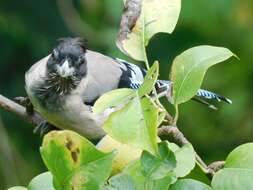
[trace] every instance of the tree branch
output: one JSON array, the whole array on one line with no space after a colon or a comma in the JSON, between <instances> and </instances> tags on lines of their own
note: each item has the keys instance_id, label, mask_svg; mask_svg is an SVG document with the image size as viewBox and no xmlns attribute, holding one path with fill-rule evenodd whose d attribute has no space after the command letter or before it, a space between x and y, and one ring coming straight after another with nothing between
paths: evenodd
<instances>
[{"instance_id":1,"label":"tree branch","mask_svg":"<svg viewBox=\"0 0 253 190\"><path fill-rule=\"evenodd\" d=\"M25 107L20 105L13 101L5 97L0 94L0 107L1 107L7 111L8 111L15 114L29 123L36 125L40 124L43 120L43 118L36 111L32 114L28 114ZM166 138L171 137L172 137L177 144L181 146L190 143L185 137L181 131L175 126L163 126L158 129L158 136L166 136ZM196 155L196 159L197 163L205 174L210 178L212 178L215 172L216 172L224 166L224 161L218 161L213 163L208 166L205 163L197 153ZM167 115L168 119L171 119L171 116L169 114Z\"/></svg>"},{"instance_id":2,"label":"tree branch","mask_svg":"<svg viewBox=\"0 0 253 190\"><path fill-rule=\"evenodd\" d=\"M7 111L11 112L15 114L29 123L34 124L32 125L37 125L43 121L42 117L36 112L33 113L35 114L30 115L26 112L26 108L9 99L5 97L0 94L0 107L1 107Z\"/></svg>"}]
</instances>

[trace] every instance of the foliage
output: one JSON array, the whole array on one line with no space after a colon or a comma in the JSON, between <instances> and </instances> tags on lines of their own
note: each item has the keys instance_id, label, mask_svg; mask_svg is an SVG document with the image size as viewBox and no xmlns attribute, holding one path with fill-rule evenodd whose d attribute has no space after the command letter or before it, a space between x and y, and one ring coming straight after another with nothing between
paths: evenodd
<instances>
[{"instance_id":1,"label":"foliage","mask_svg":"<svg viewBox=\"0 0 253 190\"><path fill-rule=\"evenodd\" d=\"M27 190L27 188L26 187L16 186L8 189L9 190Z\"/></svg>"},{"instance_id":2,"label":"foliage","mask_svg":"<svg viewBox=\"0 0 253 190\"><path fill-rule=\"evenodd\" d=\"M252 155L253 147L251 143L241 146L231 152L226 161L225 167L215 174L210 186L199 181L188 179L179 179L187 176L194 169L196 153L190 143L180 147L167 141L161 141L157 135L157 130L161 121L159 114L165 111L158 100L154 86L158 76L159 66L156 61L150 69L146 51L146 47L151 37L160 32L172 33L177 22L181 4L179 0L172 1L158 0L149 1L143 0L141 6L141 12L127 38L118 42L123 52L135 59L145 61L148 71L143 84L139 90L121 89L112 91L105 94L96 102L93 111L97 114L109 109L117 110L109 116L104 125L104 129L109 136L118 142L142 150L141 155L125 165L123 169L116 175L110 176L114 164L117 151L109 152L103 152L82 136L70 131L57 131L51 132L45 136L40 150L43 160L49 171L34 178L28 186L28 190L52 189L67 190L77 190L81 189L96 190L127 190L180 190L189 189L196 190L251 189L253 185ZM185 51L177 57L173 62L171 73L171 78L173 85L172 102L176 109L175 122L178 116L178 105L191 99L200 87L206 72L208 68L233 56L231 51L225 48L210 46L198 46ZM26 189L22 187L14 187L13 190Z\"/></svg>"},{"instance_id":3,"label":"foliage","mask_svg":"<svg viewBox=\"0 0 253 190\"><path fill-rule=\"evenodd\" d=\"M225 167L228 168L239 168L252 169L253 171L253 152L250 150L253 150L253 143L247 143L245 144L240 146L233 150L228 156L226 160Z\"/></svg>"},{"instance_id":4,"label":"foliage","mask_svg":"<svg viewBox=\"0 0 253 190\"><path fill-rule=\"evenodd\" d=\"M252 165L250 159L242 160L241 157L251 158L253 148L251 144L242 145L234 150L228 157L226 161L225 168L216 173L213 178L211 187L201 182L190 179L176 179L179 177L184 177L194 168L194 160L195 154L191 145L186 145L181 148L174 144L163 141L158 144L158 155L154 155L144 150L139 158L126 165L123 171L109 178L111 168L110 162L114 164L114 153L103 153L99 151L90 143L86 139L71 131L50 132L45 138L41 149L42 155L50 171L39 175L30 182L27 189L30 190L40 190L45 189L49 190L60 189L86 189L123 190L141 190L145 189L164 190L182 190L186 189L199 190L203 190L244 189L250 189L253 185L252 179L253 175ZM73 151L80 149L80 151L73 161ZM21 187L14 187L8 190L22 190L27 188ZM190 162L192 156L193 166ZM231 159L234 166L231 166ZM248 151L244 151L246 146ZM108 184L105 182L108 178ZM103 188L100 186L104 184Z\"/></svg>"},{"instance_id":5,"label":"foliage","mask_svg":"<svg viewBox=\"0 0 253 190\"><path fill-rule=\"evenodd\" d=\"M185 51L174 59L172 67L171 78L174 84L173 87L173 96L172 100L174 105L177 105L185 102L191 99L196 94L198 89L200 89L204 76L208 68L233 56L233 53L229 50L225 48L209 46L199 46L192 48Z\"/></svg>"},{"instance_id":6,"label":"foliage","mask_svg":"<svg viewBox=\"0 0 253 190\"><path fill-rule=\"evenodd\" d=\"M44 189L49 190L55 190L54 186L53 185L53 177L51 173L52 172L46 172L44 173L43 173L39 175L32 179L30 183L29 184L27 189L30 190L40 190Z\"/></svg>"},{"instance_id":7,"label":"foliage","mask_svg":"<svg viewBox=\"0 0 253 190\"><path fill-rule=\"evenodd\" d=\"M130 30L132 30L127 35L122 37L120 36L117 38L119 39L117 44L120 49L125 53L134 59L142 61L146 61L146 57L145 48L148 44L151 37L160 32L172 33L176 25L179 16L181 5L181 0L173 0L169 1L165 0L155 1L143 0L141 6L140 14ZM142 2L137 0L133 1L136 3ZM127 32L126 30L122 32Z\"/></svg>"},{"instance_id":8,"label":"foliage","mask_svg":"<svg viewBox=\"0 0 253 190\"><path fill-rule=\"evenodd\" d=\"M175 184L174 183L170 189L171 190L212 190L210 189L212 188L207 185L198 181L190 179L182 179L178 180Z\"/></svg>"},{"instance_id":9,"label":"foliage","mask_svg":"<svg viewBox=\"0 0 253 190\"><path fill-rule=\"evenodd\" d=\"M58 132L52 132L48 134L44 138L43 143L41 149L41 154L45 164L54 177L53 183L56 189L61 189L66 190L71 189L100 189L110 174L112 166L112 160L115 155L113 152L109 153L104 153L97 150L94 145L87 140L81 136L73 132L69 131L62 131Z\"/></svg>"}]
</instances>

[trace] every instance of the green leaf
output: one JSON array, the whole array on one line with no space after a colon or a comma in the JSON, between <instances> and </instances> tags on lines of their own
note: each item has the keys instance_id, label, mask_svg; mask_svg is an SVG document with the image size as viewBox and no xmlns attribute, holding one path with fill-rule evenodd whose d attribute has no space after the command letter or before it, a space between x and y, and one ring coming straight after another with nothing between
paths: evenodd
<instances>
[{"instance_id":1,"label":"green leaf","mask_svg":"<svg viewBox=\"0 0 253 190\"><path fill-rule=\"evenodd\" d=\"M6 190L27 190L27 188L25 187L20 186L16 186L14 187L9 188Z\"/></svg>"},{"instance_id":2,"label":"green leaf","mask_svg":"<svg viewBox=\"0 0 253 190\"><path fill-rule=\"evenodd\" d=\"M221 170L214 175L212 182L212 186L214 190L252 190L253 188L253 172L252 170L236 168L227 168Z\"/></svg>"},{"instance_id":3,"label":"green leaf","mask_svg":"<svg viewBox=\"0 0 253 190\"><path fill-rule=\"evenodd\" d=\"M158 125L156 126L160 126L164 121L167 113L165 112L167 111L160 111L158 114Z\"/></svg>"},{"instance_id":4,"label":"green leaf","mask_svg":"<svg viewBox=\"0 0 253 190\"><path fill-rule=\"evenodd\" d=\"M220 47L208 46L198 46L189 49L185 51L174 59L172 67L171 75L171 79L173 83L172 104L177 105L183 103L189 100L196 95L197 91L201 86L204 76L208 68L216 64L226 60L234 54L229 50L225 48Z\"/></svg>"},{"instance_id":5,"label":"green leaf","mask_svg":"<svg viewBox=\"0 0 253 190\"><path fill-rule=\"evenodd\" d=\"M118 89L110 91L102 95L95 103L93 107L93 112L98 114L103 112L108 108L114 107L120 104L124 103L128 100L135 96L135 92L131 89L123 88L122 89Z\"/></svg>"},{"instance_id":6,"label":"green leaf","mask_svg":"<svg viewBox=\"0 0 253 190\"><path fill-rule=\"evenodd\" d=\"M163 178L155 180L151 180L147 178L146 181L145 187L146 186L148 190L168 190L168 189L172 184L176 182L177 179L174 173L172 172L169 173Z\"/></svg>"},{"instance_id":7,"label":"green leaf","mask_svg":"<svg viewBox=\"0 0 253 190\"><path fill-rule=\"evenodd\" d=\"M144 96L145 94L149 94L154 88L154 86L157 80L159 72L159 65L158 61L155 61L151 68L148 71L144 79L144 81L139 90L138 91L139 96Z\"/></svg>"},{"instance_id":8,"label":"green leaf","mask_svg":"<svg viewBox=\"0 0 253 190\"><path fill-rule=\"evenodd\" d=\"M141 165L140 160L136 160L134 161L133 161L127 165L123 172L125 174L131 176L131 177L134 181L134 182L136 189L137 190L141 190L145 189L145 182L146 178L143 175L141 171Z\"/></svg>"},{"instance_id":9,"label":"green leaf","mask_svg":"<svg viewBox=\"0 0 253 190\"><path fill-rule=\"evenodd\" d=\"M172 150L175 154L176 150L180 149L180 148L177 144L168 142L168 146L170 150Z\"/></svg>"},{"instance_id":10,"label":"green leaf","mask_svg":"<svg viewBox=\"0 0 253 190\"><path fill-rule=\"evenodd\" d=\"M137 190L144 190L142 189L149 190L167 190L171 184L172 184L176 181L176 177L174 173L172 172L168 173L165 177L161 178L162 179L153 180L148 177L144 177L141 170L141 164L139 160L138 160L134 162L133 162L126 167L124 171L124 173L129 175L130 176L131 176L134 181L136 189Z\"/></svg>"},{"instance_id":11,"label":"green leaf","mask_svg":"<svg viewBox=\"0 0 253 190\"><path fill-rule=\"evenodd\" d=\"M253 171L253 143L248 143L240 146L233 150L228 156L225 163L225 167L228 168L239 168L252 169Z\"/></svg>"},{"instance_id":12,"label":"green leaf","mask_svg":"<svg viewBox=\"0 0 253 190\"><path fill-rule=\"evenodd\" d=\"M109 177L112 166L112 161L114 157L114 153L104 153L97 150L93 144L83 137L74 132L65 130L67 131L55 131L51 132L44 137L42 146L40 150L44 162L49 170L53 175L54 181L54 185L56 189L68 190L73 188L77 190L86 188L96 190L100 189L108 177Z\"/></svg>"},{"instance_id":13,"label":"green leaf","mask_svg":"<svg viewBox=\"0 0 253 190\"><path fill-rule=\"evenodd\" d=\"M141 6L126 7L122 17L121 26L119 34L117 40L117 45L122 52L137 60L145 61L145 54L145 46L147 46L149 41L151 37L160 32L172 33L175 27L178 20L181 7L181 0L141 0ZM125 6L129 5L133 0L129 0L125 2ZM140 14L133 17L132 12L140 12ZM140 2L135 1L135 4L139 4ZM136 10L136 7L138 7L140 10Z\"/></svg>"},{"instance_id":14,"label":"green leaf","mask_svg":"<svg viewBox=\"0 0 253 190\"><path fill-rule=\"evenodd\" d=\"M180 179L182 180L178 180L175 184L173 184L169 190L211 190L213 189L209 186L199 181L194 180L190 179Z\"/></svg>"},{"instance_id":15,"label":"green leaf","mask_svg":"<svg viewBox=\"0 0 253 190\"><path fill-rule=\"evenodd\" d=\"M114 175L120 173L125 167L128 163L132 161L140 158L142 151L142 149L139 149L129 145L120 143L120 142L115 140L108 135L106 135L100 140L96 146L98 149L104 152L110 152L115 150L117 151L117 155L115 157L113 161L113 166L112 170L111 175Z\"/></svg>"},{"instance_id":16,"label":"green leaf","mask_svg":"<svg viewBox=\"0 0 253 190\"><path fill-rule=\"evenodd\" d=\"M85 189L100 190L102 186L110 175L111 168L112 166L112 162L114 155L112 152L111 154L104 156L104 157L97 160L89 163L82 166L76 170L75 171L71 177L66 183L66 189L70 190L74 189L81 190Z\"/></svg>"},{"instance_id":17,"label":"green leaf","mask_svg":"<svg viewBox=\"0 0 253 190\"><path fill-rule=\"evenodd\" d=\"M133 179L131 178L132 177L126 174L122 174L122 173L112 177L109 181L109 185L106 185L103 190L135 190L135 185Z\"/></svg>"},{"instance_id":18,"label":"green leaf","mask_svg":"<svg viewBox=\"0 0 253 190\"><path fill-rule=\"evenodd\" d=\"M157 157L153 155L146 151L143 151L140 161L141 161L141 166L142 172L144 176L154 180L160 179L165 177L169 174L170 174L172 170L176 167L176 159L174 154L168 147L167 143L165 141L158 144L160 145L158 146L159 150L159 156Z\"/></svg>"},{"instance_id":19,"label":"green leaf","mask_svg":"<svg viewBox=\"0 0 253 190\"><path fill-rule=\"evenodd\" d=\"M157 130L158 114L158 110L150 99L145 97L141 99L137 96L127 104L120 110L112 113L107 120L104 125L104 129L107 133L109 135L116 140L122 143L134 146L138 148L144 149L154 154L156 154L158 150L157 143Z\"/></svg>"},{"instance_id":20,"label":"green leaf","mask_svg":"<svg viewBox=\"0 0 253 190\"><path fill-rule=\"evenodd\" d=\"M53 177L51 173L50 172L46 172L44 173L43 173L39 175L32 179L28 186L28 190L55 190L53 183Z\"/></svg>"},{"instance_id":21,"label":"green leaf","mask_svg":"<svg viewBox=\"0 0 253 190\"><path fill-rule=\"evenodd\" d=\"M194 169L195 165L195 157L196 155L194 150L191 144L187 144L180 148L175 144L173 143L169 143L169 148L175 153L177 164L175 170L174 168L174 173L175 171L177 177L183 177L187 175Z\"/></svg>"}]
</instances>

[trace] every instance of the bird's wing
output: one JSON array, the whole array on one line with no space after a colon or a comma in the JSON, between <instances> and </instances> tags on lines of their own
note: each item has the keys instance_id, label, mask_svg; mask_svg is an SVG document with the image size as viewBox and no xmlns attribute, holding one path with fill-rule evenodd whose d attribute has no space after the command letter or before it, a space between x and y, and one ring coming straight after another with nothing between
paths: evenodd
<instances>
[{"instance_id":1,"label":"bird's wing","mask_svg":"<svg viewBox=\"0 0 253 190\"><path fill-rule=\"evenodd\" d=\"M125 88L138 89L142 84L144 80L144 78L147 72L146 70L134 64L128 62L124 60L120 59L117 58L116 60L118 61L121 66L122 72L122 73L118 87L119 88ZM158 93L165 91L166 91L171 88L172 84L172 82L167 80L157 80L155 86Z\"/></svg>"},{"instance_id":2,"label":"bird's wing","mask_svg":"<svg viewBox=\"0 0 253 190\"><path fill-rule=\"evenodd\" d=\"M118 58L114 59L95 52L88 51L86 56L88 64L88 84L84 94L84 98L88 99L90 101L94 102L98 98L104 93L111 90L119 88L125 88L138 89L142 85L145 76L147 72L146 70L134 64L128 62L124 60ZM219 101L223 101L229 103L233 103L229 99L212 92L205 90L199 89L195 96L207 99L214 99ZM167 97L171 95L172 86L172 82L167 80L157 80L155 86L158 93L167 92Z\"/></svg>"},{"instance_id":3,"label":"bird's wing","mask_svg":"<svg viewBox=\"0 0 253 190\"><path fill-rule=\"evenodd\" d=\"M118 88L128 88L137 89L140 87L144 80L144 78L147 72L146 70L134 64L133 64L121 59L116 59L122 67L122 73L119 84ZM204 100L199 99L201 98L208 99L213 99L219 101L223 101L230 104L233 102L229 99L216 93L201 89L199 89L196 94L196 97L193 98L193 100L203 103L207 105L211 108L215 107L214 106ZM170 99L172 94L172 82L168 80L157 80L155 87L157 91L157 93L161 93L166 92L166 96Z\"/></svg>"},{"instance_id":4,"label":"bird's wing","mask_svg":"<svg viewBox=\"0 0 253 190\"><path fill-rule=\"evenodd\" d=\"M225 102L229 104L232 104L232 101L230 99L220 95L213 92L207 91L208 90L199 89L196 94L197 97L201 97L207 99L214 99L220 102L221 101Z\"/></svg>"},{"instance_id":5,"label":"bird's wing","mask_svg":"<svg viewBox=\"0 0 253 190\"><path fill-rule=\"evenodd\" d=\"M115 59L93 51L88 50L85 56L87 63L87 75L81 82L79 86L81 86L82 96L83 101L87 104L93 104L96 99L100 97L104 93L114 89L121 88L125 88L138 89L144 81L144 77L146 73L146 71L140 67L136 65L120 59Z\"/></svg>"},{"instance_id":6,"label":"bird's wing","mask_svg":"<svg viewBox=\"0 0 253 190\"><path fill-rule=\"evenodd\" d=\"M120 65L115 59L93 51L87 50L85 56L87 64L87 73L86 77L83 78L79 86L79 92L77 92L81 94L81 97L85 103L91 104L104 93L118 88L118 85L122 74L122 70Z\"/></svg>"},{"instance_id":7,"label":"bird's wing","mask_svg":"<svg viewBox=\"0 0 253 190\"><path fill-rule=\"evenodd\" d=\"M118 59L115 59L119 64L122 71L122 72L118 86L118 88L126 88L137 89L140 87L144 80L144 78L146 74L146 70L145 70L138 66L134 64L128 62L124 60L120 59L116 58Z\"/></svg>"},{"instance_id":8,"label":"bird's wing","mask_svg":"<svg viewBox=\"0 0 253 190\"><path fill-rule=\"evenodd\" d=\"M48 55L37 62L33 65L32 66L25 74L25 84L26 88L31 88L37 85L37 83L42 82L44 79L46 75L46 66L47 60L48 60L50 55Z\"/></svg>"}]
</instances>

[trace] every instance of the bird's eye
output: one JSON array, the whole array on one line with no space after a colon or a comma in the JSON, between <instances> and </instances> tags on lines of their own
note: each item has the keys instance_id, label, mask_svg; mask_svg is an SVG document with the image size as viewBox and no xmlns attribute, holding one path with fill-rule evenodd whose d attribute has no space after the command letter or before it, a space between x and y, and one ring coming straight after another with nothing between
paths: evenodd
<instances>
[{"instance_id":1,"label":"bird's eye","mask_svg":"<svg viewBox=\"0 0 253 190\"><path fill-rule=\"evenodd\" d=\"M56 49L55 48L52 52L52 54L51 54L53 59L57 60L58 58L59 60L59 51Z\"/></svg>"},{"instance_id":2,"label":"bird's eye","mask_svg":"<svg viewBox=\"0 0 253 190\"><path fill-rule=\"evenodd\" d=\"M79 56L78 60L77 61L77 62L79 66L83 64L84 62L85 64L85 57L83 56Z\"/></svg>"}]
</instances>

